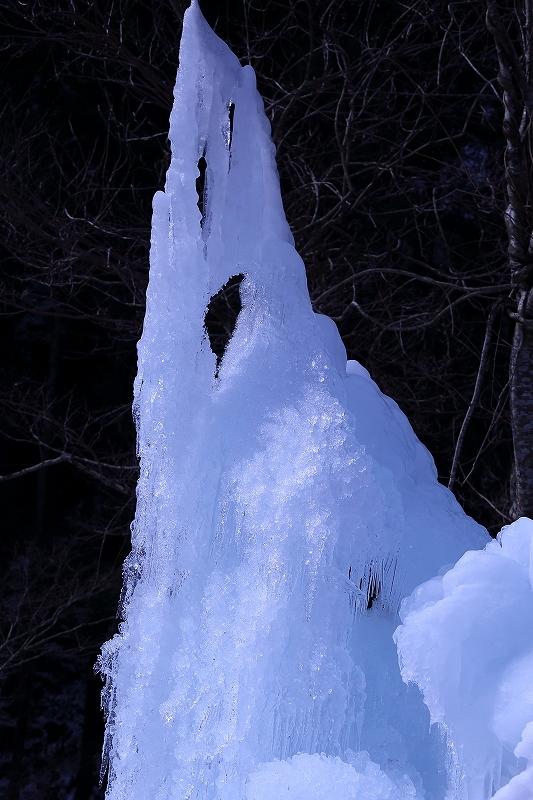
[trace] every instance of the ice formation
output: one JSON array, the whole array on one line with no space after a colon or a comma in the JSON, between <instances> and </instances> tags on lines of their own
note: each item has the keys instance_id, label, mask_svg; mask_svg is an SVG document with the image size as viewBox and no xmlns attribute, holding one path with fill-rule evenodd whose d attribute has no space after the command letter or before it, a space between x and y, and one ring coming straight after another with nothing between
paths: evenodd
<instances>
[{"instance_id":1,"label":"ice formation","mask_svg":"<svg viewBox=\"0 0 533 800\"><path fill-rule=\"evenodd\" d=\"M483 550L467 552L452 569L418 587L412 595L403 601L401 614L403 622L396 635L404 679L416 682L422 690L433 721L441 724L447 732L450 750L450 797L466 800L493 798L500 800L523 800L533 797L533 521L522 517L501 532L497 540L490 543Z\"/></svg>"},{"instance_id":2,"label":"ice formation","mask_svg":"<svg viewBox=\"0 0 533 800\"><path fill-rule=\"evenodd\" d=\"M454 778L464 761L461 752L446 775L447 749L463 735L470 703L428 648L433 623L425 621L426 596L436 614L447 590L461 622L441 629L443 653L457 666L461 642L472 635L487 583L465 616L448 581L468 581L461 564L439 581L416 587L488 540L486 532L464 514L450 493L438 483L431 457L396 404L381 393L362 365L349 361L333 321L312 312L303 265L283 213L274 150L252 68L242 66L228 48L211 32L195 3L186 11L169 136L173 152L164 192L155 195L146 319L139 344L139 372L134 386L140 474L131 553L126 562L120 633L103 647L100 668L106 677L104 703L108 712L104 762L108 764L107 800L440 800L463 785ZM509 676L490 686L495 705L494 736L527 758L532 748L531 725L519 744L508 711L529 672L518 651L501 644L501 663L508 657ZM219 368L203 324L210 299L233 276L241 275L242 310ZM418 682L433 718L447 728L449 744L436 727L418 689L402 682L393 636L401 598L415 592L398 633L405 679ZM525 582L498 624L520 638L527 611L513 616L526 590ZM495 760L487 719L480 723L480 747L466 754L477 769L483 758ZM474 635L468 667L477 675L489 646L488 622L478 643ZM200 164L206 165L201 211L196 187ZM507 573L493 569L503 593ZM482 795L448 795L481 800Z\"/></svg>"}]
</instances>

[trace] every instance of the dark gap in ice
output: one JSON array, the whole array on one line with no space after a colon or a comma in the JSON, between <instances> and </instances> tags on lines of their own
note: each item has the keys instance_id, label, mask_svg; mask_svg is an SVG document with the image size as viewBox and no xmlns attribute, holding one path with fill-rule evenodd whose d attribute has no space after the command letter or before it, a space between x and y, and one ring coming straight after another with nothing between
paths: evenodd
<instances>
[{"instance_id":1,"label":"dark gap in ice","mask_svg":"<svg viewBox=\"0 0 533 800\"><path fill-rule=\"evenodd\" d=\"M244 276L240 274L231 277L224 285L211 299L207 308L204 322L211 348L217 359L217 372L228 344L233 334L238 316L242 307L239 288Z\"/></svg>"},{"instance_id":2,"label":"dark gap in ice","mask_svg":"<svg viewBox=\"0 0 533 800\"><path fill-rule=\"evenodd\" d=\"M367 610L371 609L375 600L379 597L380 593L380 584L376 576L372 575L368 586L367 593Z\"/></svg>"},{"instance_id":3,"label":"dark gap in ice","mask_svg":"<svg viewBox=\"0 0 533 800\"><path fill-rule=\"evenodd\" d=\"M229 132L228 149L232 150L231 149L233 133L234 123L234 119L235 105L234 102L230 103L228 111L229 115Z\"/></svg>"},{"instance_id":4,"label":"dark gap in ice","mask_svg":"<svg viewBox=\"0 0 533 800\"><path fill-rule=\"evenodd\" d=\"M366 606L367 610L370 610L373 606L374 602L379 598L381 592L382 584L381 576L377 574L373 565L372 564L365 578L361 579L359 583L359 588L366 596L367 605ZM349 572L349 578L351 573L351 566Z\"/></svg>"},{"instance_id":5,"label":"dark gap in ice","mask_svg":"<svg viewBox=\"0 0 533 800\"><path fill-rule=\"evenodd\" d=\"M198 162L199 175L196 180L196 190L198 197L197 205L202 216L201 221L201 225L203 226L205 218L205 191L206 175L207 163L203 155Z\"/></svg>"}]
</instances>

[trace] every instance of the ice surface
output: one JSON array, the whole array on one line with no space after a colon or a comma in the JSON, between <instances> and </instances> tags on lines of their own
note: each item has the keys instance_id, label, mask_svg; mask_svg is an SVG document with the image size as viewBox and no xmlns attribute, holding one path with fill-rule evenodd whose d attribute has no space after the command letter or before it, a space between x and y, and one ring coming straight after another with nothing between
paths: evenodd
<instances>
[{"instance_id":1,"label":"ice surface","mask_svg":"<svg viewBox=\"0 0 533 800\"><path fill-rule=\"evenodd\" d=\"M519 697L529 697L527 582L521 561L492 551L465 556L445 577L417 586L489 539L484 531L464 514L450 493L438 483L433 462L396 404L381 393L362 365L349 361L333 321L312 312L304 271L283 212L269 127L251 67L244 67L208 27L194 2L185 16L170 133L172 155L165 191L155 194L147 308L134 393L140 470L131 554L126 561L120 633L103 647L100 666L106 678L104 701L108 714L105 749L109 772L106 800L296 800L443 799L447 790L446 742L431 721L419 690L402 682L393 638L401 597L414 592L398 635L405 677L418 683L434 719L454 730L452 746L467 736L465 708L481 713L471 763L496 775L499 741L515 749L524 771L532 736ZM235 275L245 276L240 286L242 309L218 370L203 323L210 298ZM468 565L478 557L496 564L468 589ZM496 638L493 656L504 679L494 678L485 659L492 621ZM462 692L465 679L474 686L480 675L494 704ZM205 161L205 194L199 207L196 181ZM424 624L424 609L435 609L439 625ZM494 608L493 619L473 622L485 606ZM484 598L490 575L496 580L491 597Z\"/></svg>"},{"instance_id":2,"label":"ice surface","mask_svg":"<svg viewBox=\"0 0 533 800\"><path fill-rule=\"evenodd\" d=\"M261 765L249 778L246 789L246 800L270 800L274 798L283 798L288 800L355 800L408 800L416 796L413 784L405 777L396 783L385 775L369 758L365 751L356 754L348 752L346 756L349 761L344 761L337 757L333 758L318 754L300 754L284 761L276 761Z\"/></svg>"},{"instance_id":3,"label":"ice surface","mask_svg":"<svg viewBox=\"0 0 533 800\"><path fill-rule=\"evenodd\" d=\"M404 680L416 682L422 691L433 721L440 723L448 737L452 762L450 797L467 800L484 800L493 796L501 800L521 800L533 794L533 521L522 518L503 530L496 541L489 543L484 550L467 552L452 569L420 586L402 605L402 625L396 633Z\"/></svg>"}]
</instances>

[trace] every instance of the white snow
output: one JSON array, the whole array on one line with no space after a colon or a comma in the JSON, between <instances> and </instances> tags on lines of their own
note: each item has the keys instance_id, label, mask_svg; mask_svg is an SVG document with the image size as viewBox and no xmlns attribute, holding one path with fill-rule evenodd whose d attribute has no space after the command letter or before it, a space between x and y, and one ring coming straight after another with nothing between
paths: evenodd
<instances>
[{"instance_id":1,"label":"white snow","mask_svg":"<svg viewBox=\"0 0 533 800\"><path fill-rule=\"evenodd\" d=\"M385 775L369 758L367 752L353 753L347 751L344 761L337 757L333 758L318 754L300 754L284 761L276 761L261 765L258 770L250 776L246 789L246 800L271 800L271 798L283 798L289 800L354 800L407 800L416 796L414 787L407 777L395 782Z\"/></svg>"},{"instance_id":2,"label":"white snow","mask_svg":"<svg viewBox=\"0 0 533 800\"><path fill-rule=\"evenodd\" d=\"M533 701L533 521L522 518L503 530L496 541L489 543L483 550L467 552L452 569L420 586L403 603L401 615L404 624L394 634L398 645L404 680L416 682L422 691L433 721L440 723L447 732L452 760L452 797L483 800L493 797L517 800L527 796L520 787L525 781L531 793L532 764L521 777L513 777L526 768L524 758L532 760Z\"/></svg>"},{"instance_id":3,"label":"white snow","mask_svg":"<svg viewBox=\"0 0 533 800\"><path fill-rule=\"evenodd\" d=\"M401 598L415 592L398 635L405 678L418 682L434 719L454 730L454 710L464 707L460 676L443 670L461 665L458 643L473 637L468 665L474 678L482 669L489 645L478 645L474 615L483 612L486 596L471 589L467 605L451 590L454 616L436 631L417 622L425 607L438 609L443 586L460 567L416 590L416 586L488 540L486 532L464 514L450 493L438 483L433 462L396 404L381 393L362 365L349 361L333 321L312 312L304 271L283 212L273 144L252 68L244 66L210 30L194 1L185 16L170 133L172 156L165 189L154 197L150 279L134 397L140 470L131 554L126 561L120 633L104 646L99 666L106 677L104 703L108 714L105 749L109 772L106 800L323 800L444 799L447 784L445 744L418 691L402 682L393 637ZM510 668L497 693L494 683L494 727L510 746L529 748L529 731L521 744L516 740L529 716L519 708L529 672L527 661L511 662L506 636L520 639L514 658L521 657L527 613L521 606L527 587L517 560L507 570L493 567L498 582L491 603L511 592L499 627L501 669ZM242 311L218 371L203 325L209 300L232 276L241 274ZM196 185L201 157L207 162L203 218L199 211ZM489 710L483 706L482 742L474 754L493 758L493 740L485 736ZM434 659L431 637L443 633Z\"/></svg>"}]
</instances>

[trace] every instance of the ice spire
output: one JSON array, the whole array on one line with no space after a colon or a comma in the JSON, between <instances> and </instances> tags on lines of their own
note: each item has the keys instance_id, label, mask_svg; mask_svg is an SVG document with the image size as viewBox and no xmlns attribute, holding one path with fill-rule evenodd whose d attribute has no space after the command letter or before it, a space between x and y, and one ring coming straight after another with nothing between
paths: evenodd
<instances>
[{"instance_id":1,"label":"ice spire","mask_svg":"<svg viewBox=\"0 0 533 800\"><path fill-rule=\"evenodd\" d=\"M396 405L384 397L357 362L349 362L333 321L312 313L303 267L283 211L269 126L251 67L243 66L209 28L194 1L185 14L170 131L172 157L165 189L154 197L150 277L134 402L140 470L131 554L126 561L121 632L104 646L100 666L106 676L108 800L244 800L278 800L280 780L293 787L286 800L306 799L347 798L409 798L422 790L425 750L430 747L421 700L407 693L401 682L391 638L401 591L408 591L479 540L479 531L436 480L433 463ZM218 371L203 323L210 298L234 275L242 275L240 316ZM205 190L199 210L196 182L205 164ZM401 733L415 717L422 719L421 733ZM357 751L362 743L378 765Z\"/></svg>"}]
</instances>

